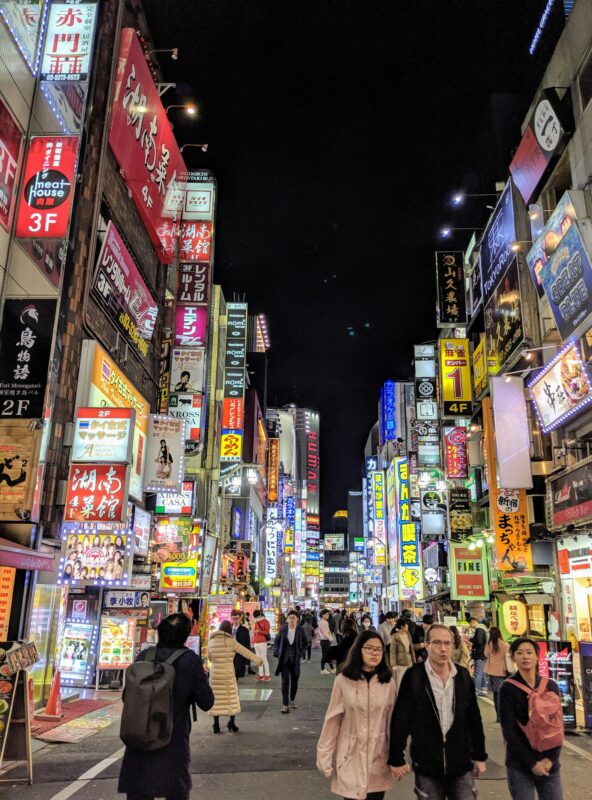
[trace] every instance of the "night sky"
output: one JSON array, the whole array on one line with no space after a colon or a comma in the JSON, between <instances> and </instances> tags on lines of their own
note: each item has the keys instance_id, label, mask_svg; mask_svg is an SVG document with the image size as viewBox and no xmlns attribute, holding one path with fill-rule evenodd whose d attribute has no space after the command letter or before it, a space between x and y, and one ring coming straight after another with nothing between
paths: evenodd
<instances>
[{"instance_id":1,"label":"night sky","mask_svg":"<svg viewBox=\"0 0 592 800\"><path fill-rule=\"evenodd\" d=\"M468 198L463 209L453 209L449 198L454 191L493 192L496 181L506 181L511 154L520 140L520 127L562 23L559 1L535 57L527 52L546 0L160 0L144 0L156 48L179 47L178 62L163 54L160 61L166 79L178 83L162 97L166 105L192 99L201 106L201 120L187 124L181 112L169 111L179 142L209 142L207 155L194 147L184 152L189 167L210 167L217 175L219 187L214 277L229 300L234 292L245 293L252 312L266 312L271 328L269 405L293 402L321 413L321 526L329 528L333 511L345 505L347 489L360 488L363 449L371 424L376 420L379 386L386 378L405 379L411 375L412 344L435 338L434 250L445 246L437 237L441 225L483 226L494 198ZM471 234L457 232L450 246L462 249Z\"/></svg>"}]
</instances>

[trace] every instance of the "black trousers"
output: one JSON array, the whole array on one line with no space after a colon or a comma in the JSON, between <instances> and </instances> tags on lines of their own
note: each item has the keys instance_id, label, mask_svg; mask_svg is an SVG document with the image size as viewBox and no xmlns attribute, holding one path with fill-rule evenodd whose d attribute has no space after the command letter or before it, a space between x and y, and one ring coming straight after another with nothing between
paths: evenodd
<instances>
[{"instance_id":1,"label":"black trousers","mask_svg":"<svg viewBox=\"0 0 592 800\"><path fill-rule=\"evenodd\" d=\"M308 661L312 660L311 659L312 644L307 644L307 653Z\"/></svg>"},{"instance_id":2,"label":"black trousers","mask_svg":"<svg viewBox=\"0 0 592 800\"><path fill-rule=\"evenodd\" d=\"M366 798L366 800L384 800L385 792L383 791L381 792L377 792L369 793ZM344 800L349 800L348 798L344 798Z\"/></svg>"},{"instance_id":3,"label":"black trousers","mask_svg":"<svg viewBox=\"0 0 592 800\"><path fill-rule=\"evenodd\" d=\"M282 684L282 697L283 705L287 705L295 700L297 693L300 674L300 662L298 658L295 662L291 662L283 663L281 668Z\"/></svg>"},{"instance_id":4,"label":"black trousers","mask_svg":"<svg viewBox=\"0 0 592 800\"><path fill-rule=\"evenodd\" d=\"M321 645L322 656L321 659L321 670L323 670L326 664L332 664L327 658L327 653L331 644L330 640L322 639L320 643Z\"/></svg>"},{"instance_id":5,"label":"black trousers","mask_svg":"<svg viewBox=\"0 0 592 800\"><path fill-rule=\"evenodd\" d=\"M127 800L155 800L153 795L137 794L127 794L126 796ZM164 800L189 800L189 795L168 795Z\"/></svg>"}]
</instances>

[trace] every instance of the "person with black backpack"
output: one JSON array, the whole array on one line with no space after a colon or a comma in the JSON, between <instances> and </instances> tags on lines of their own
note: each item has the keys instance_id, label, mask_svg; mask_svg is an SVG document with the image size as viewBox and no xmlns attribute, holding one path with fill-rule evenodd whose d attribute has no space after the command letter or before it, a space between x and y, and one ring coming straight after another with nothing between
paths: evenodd
<instances>
[{"instance_id":1,"label":"person with black backpack","mask_svg":"<svg viewBox=\"0 0 592 800\"><path fill-rule=\"evenodd\" d=\"M188 800L192 784L189 770L190 758L189 734L191 729L190 708L196 720L195 705L207 712L214 704L214 697L200 658L184 645L191 632L191 622L185 614L177 613L164 618L158 626L158 646L143 651L127 670L120 732L120 736L126 747L119 776L118 791L127 795L127 800L152 800L156 797L164 797L168 800Z\"/></svg>"}]
</instances>

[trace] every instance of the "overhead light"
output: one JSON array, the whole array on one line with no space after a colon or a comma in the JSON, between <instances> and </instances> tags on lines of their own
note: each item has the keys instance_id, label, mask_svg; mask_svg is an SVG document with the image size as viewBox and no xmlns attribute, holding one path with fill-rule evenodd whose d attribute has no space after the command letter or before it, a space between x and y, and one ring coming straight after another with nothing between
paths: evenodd
<instances>
[{"instance_id":1,"label":"overhead light","mask_svg":"<svg viewBox=\"0 0 592 800\"><path fill-rule=\"evenodd\" d=\"M458 194L453 195L452 200L453 204L456 206L460 205L463 201L465 196L461 193L456 193Z\"/></svg>"},{"instance_id":2,"label":"overhead light","mask_svg":"<svg viewBox=\"0 0 592 800\"><path fill-rule=\"evenodd\" d=\"M440 232L441 237L446 238L450 236L451 230L450 228L442 228Z\"/></svg>"}]
</instances>

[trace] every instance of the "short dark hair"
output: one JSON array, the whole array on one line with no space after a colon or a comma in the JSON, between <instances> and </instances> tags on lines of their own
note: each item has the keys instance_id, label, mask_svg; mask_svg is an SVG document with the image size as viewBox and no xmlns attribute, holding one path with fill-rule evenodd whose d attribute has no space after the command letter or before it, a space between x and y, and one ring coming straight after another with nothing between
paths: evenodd
<instances>
[{"instance_id":1,"label":"short dark hair","mask_svg":"<svg viewBox=\"0 0 592 800\"><path fill-rule=\"evenodd\" d=\"M242 615L242 613L240 610L234 609L231 612L231 617L239 617L239 619Z\"/></svg>"},{"instance_id":2,"label":"short dark hair","mask_svg":"<svg viewBox=\"0 0 592 800\"><path fill-rule=\"evenodd\" d=\"M528 637L520 637L510 642L510 652L513 657L517 650L521 645L526 644L530 644L533 648L538 657L539 653L539 645L537 641Z\"/></svg>"},{"instance_id":3,"label":"short dark hair","mask_svg":"<svg viewBox=\"0 0 592 800\"><path fill-rule=\"evenodd\" d=\"M229 620L225 620L220 623L219 628L220 631L230 634L232 634L232 624Z\"/></svg>"},{"instance_id":4,"label":"short dark hair","mask_svg":"<svg viewBox=\"0 0 592 800\"><path fill-rule=\"evenodd\" d=\"M403 627L407 627L409 622L408 618L404 617L400 617L395 624L395 630L398 631L402 629Z\"/></svg>"},{"instance_id":5,"label":"short dark hair","mask_svg":"<svg viewBox=\"0 0 592 800\"><path fill-rule=\"evenodd\" d=\"M386 611L385 618L388 619L395 619L398 617L397 616L396 612L392 611L388 611L387 613Z\"/></svg>"},{"instance_id":6,"label":"short dark hair","mask_svg":"<svg viewBox=\"0 0 592 800\"><path fill-rule=\"evenodd\" d=\"M432 614L424 614L422 618L422 623L428 625L433 625L434 623L434 618Z\"/></svg>"},{"instance_id":7,"label":"short dark hair","mask_svg":"<svg viewBox=\"0 0 592 800\"><path fill-rule=\"evenodd\" d=\"M362 648L370 639L374 639L381 643L383 653L382 658L375 671L378 678L381 683L388 683L392 677L392 672L386 660L386 654L383 641L380 635L374 631L364 631L356 638L351 647L342 670L342 674L346 677L352 680L359 680L362 678L363 670Z\"/></svg>"},{"instance_id":8,"label":"short dark hair","mask_svg":"<svg viewBox=\"0 0 592 800\"><path fill-rule=\"evenodd\" d=\"M255 609L253 613L253 615L256 619L257 618L261 615L262 612L258 609Z\"/></svg>"},{"instance_id":9,"label":"short dark hair","mask_svg":"<svg viewBox=\"0 0 592 800\"><path fill-rule=\"evenodd\" d=\"M298 612L294 610L290 610L287 615L287 617L294 616L297 618L299 618L299 616Z\"/></svg>"},{"instance_id":10,"label":"short dark hair","mask_svg":"<svg viewBox=\"0 0 592 800\"><path fill-rule=\"evenodd\" d=\"M469 622L475 621L475 622L479 623L479 621L476 617L472 616L469 617Z\"/></svg>"},{"instance_id":11,"label":"short dark hair","mask_svg":"<svg viewBox=\"0 0 592 800\"><path fill-rule=\"evenodd\" d=\"M175 613L164 618L159 624L157 628L158 634L158 645L165 647L183 647L191 632L192 626L191 620L184 613Z\"/></svg>"},{"instance_id":12,"label":"short dark hair","mask_svg":"<svg viewBox=\"0 0 592 800\"><path fill-rule=\"evenodd\" d=\"M429 643L431 642L431 634L433 630L440 629L446 630L450 634L452 642L454 642L454 635L449 626L445 625L441 623L435 623L430 625L430 626L426 632L426 642Z\"/></svg>"}]
</instances>

